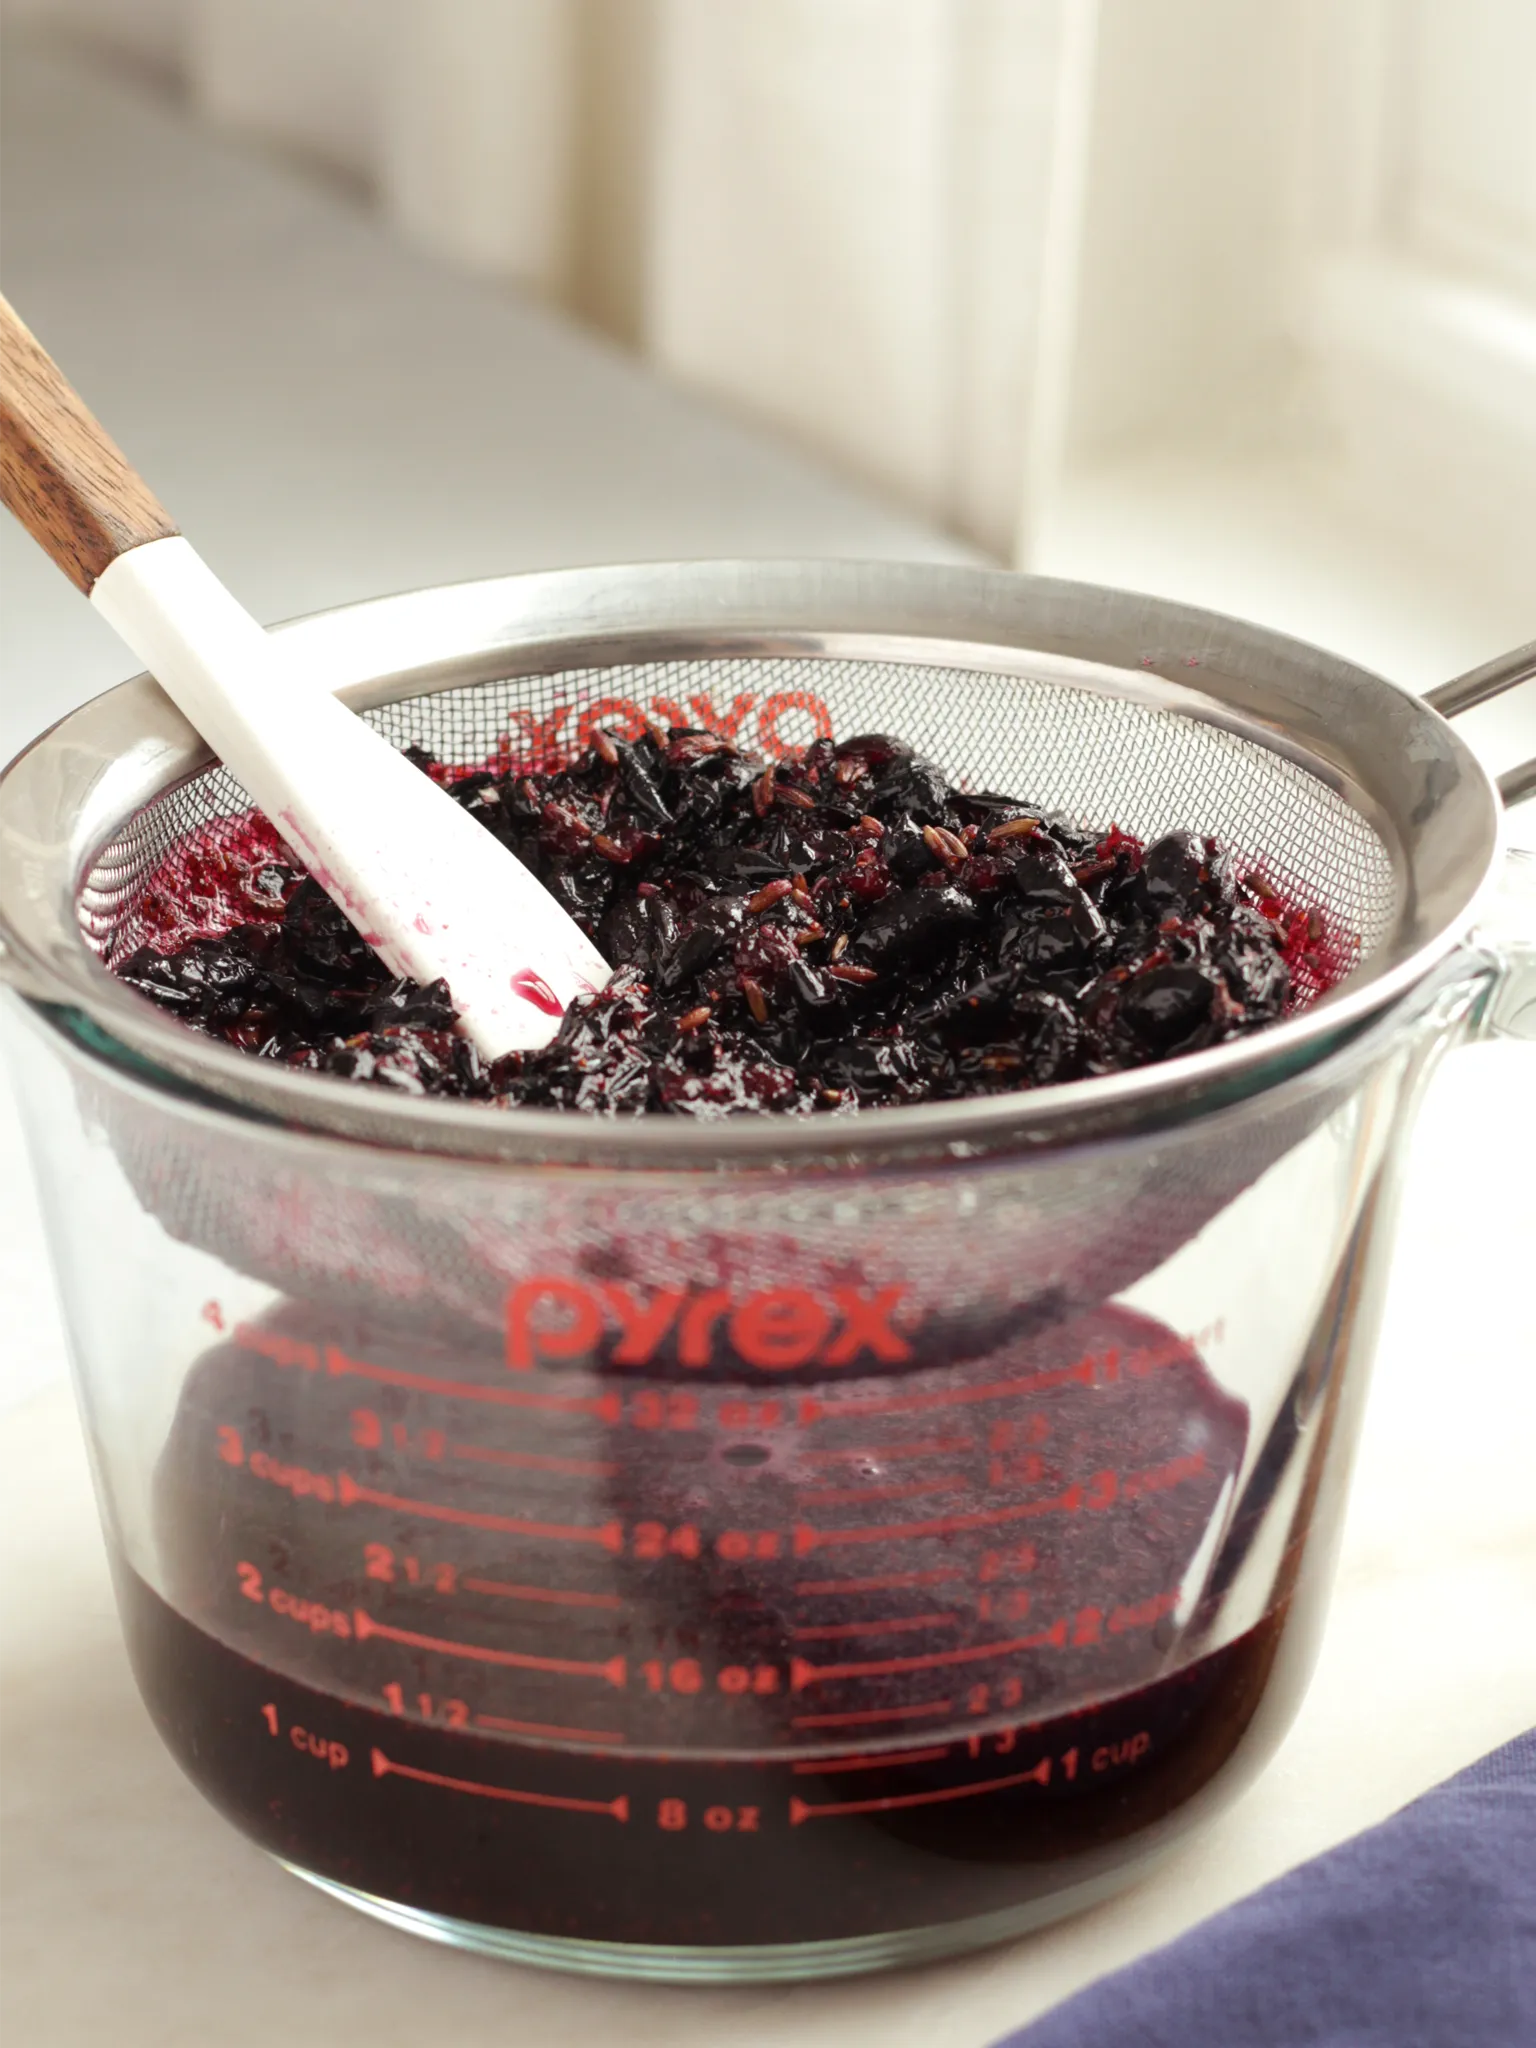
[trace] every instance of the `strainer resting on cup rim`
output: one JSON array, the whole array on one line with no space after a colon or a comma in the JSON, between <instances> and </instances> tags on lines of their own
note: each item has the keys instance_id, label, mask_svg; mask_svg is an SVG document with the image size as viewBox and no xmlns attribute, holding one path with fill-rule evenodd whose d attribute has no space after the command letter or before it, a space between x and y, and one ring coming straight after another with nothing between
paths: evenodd
<instances>
[{"instance_id":1,"label":"strainer resting on cup rim","mask_svg":"<svg viewBox=\"0 0 1536 2048\"><path fill-rule=\"evenodd\" d=\"M398 744L421 743L447 762L478 765L508 749L538 761L604 724L632 731L643 718L706 724L774 755L826 731L893 730L972 786L1005 789L1085 827L1113 824L1146 839L1178 827L1213 836L1297 904L1321 909L1338 979L1266 1030L1158 1067L985 1099L863 1111L853 1118L605 1119L390 1095L252 1058L178 1025L114 979L109 968L138 942L136 918L150 877L187 834L247 810L250 801L149 677L137 677L72 713L22 753L0 780L0 974L36 1001L81 1013L117 1046L222 1101L318 1131L458 1155L671 1167L881 1159L1059 1144L1196 1115L1317 1060L1421 982L1466 931L1498 859L1500 805L1536 789L1536 761L1493 783L1445 718L1536 672L1532 646L1421 700L1343 660L1261 628L1151 597L1045 579L934 566L767 561L640 565L524 575L379 599L278 629L307 668Z\"/></svg>"}]
</instances>

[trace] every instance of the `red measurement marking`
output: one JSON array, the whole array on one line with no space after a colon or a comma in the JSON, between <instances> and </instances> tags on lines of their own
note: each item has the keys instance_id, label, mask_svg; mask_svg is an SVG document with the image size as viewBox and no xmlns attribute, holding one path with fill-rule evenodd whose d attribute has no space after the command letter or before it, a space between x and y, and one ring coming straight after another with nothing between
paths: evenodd
<instances>
[{"instance_id":1,"label":"red measurement marking","mask_svg":"<svg viewBox=\"0 0 1536 2048\"><path fill-rule=\"evenodd\" d=\"M808 1819L896 1809L935 1803L993 1792L1030 1782L1047 1785L1050 1779L1050 1760L1047 1756L1032 1770L1007 1777L954 1787L869 1800L831 1804L809 1804L792 1795L790 1802L790 1823L795 1826Z\"/></svg>"},{"instance_id":2,"label":"red measurement marking","mask_svg":"<svg viewBox=\"0 0 1536 2048\"><path fill-rule=\"evenodd\" d=\"M793 1531L793 1548L797 1557L818 1548L872 1542L889 1542L934 1535L944 1535L1051 1514L1076 1512L1083 1502L1083 1487L1076 1482L1063 1493L1049 1499L966 1515L934 1519L930 1521L825 1531L798 1524Z\"/></svg>"},{"instance_id":3,"label":"red measurement marking","mask_svg":"<svg viewBox=\"0 0 1536 2048\"><path fill-rule=\"evenodd\" d=\"M616 1688L624 1688L627 1677L625 1659L619 1655L602 1662L553 1658L502 1650L414 1633L381 1622L360 1609L354 1611L354 1629L359 1640L377 1637L409 1646L476 1661L517 1668L547 1671L564 1675L601 1677Z\"/></svg>"},{"instance_id":4,"label":"red measurement marking","mask_svg":"<svg viewBox=\"0 0 1536 2048\"><path fill-rule=\"evenodd\" d=\"M1189 1478L1200 1476L1207 1468L1204 1452L1194 1452L1176 1458L1161 1466L1144 1470L1127 1476L1121 1490L1127 1500L1144 1494L1168 1489L1181 1484Z\"/></svg>"},{"instance_id":5,"label":"red measurement marking","mask_svg":"<svg viewBox=\"0 0 1536 2048\"><path fill-rule=\"evenodd\" d=\"M616 1476L620 1469L618 1463L576 1459L529 1452L509 1451L476 1445L456 1443L449 1446L452 1456L472 1461L501 1464L520 1469L547 1471L567 1476L609 1478Z\"/></svg>"},{"instance_id":6,"label":"red measurement marking","mask_svg":"<svg viewBox=\"0 0 1536 2048\"><path fill-rule=\"evenodd\" d=\"M806 1397L800 1402L799 1419L803 1424L852 1416L879 1416L922 1413L960 1405L966 1405L1034 1393L1069 1383L1093 1384L1099 1362L1092 1354L1067 1367L1054 1369L1017 1379L894 1398L843 1401L827 1404L815 1397Z\"/></svg>"},{"instance_id":7,"label":"red measurement marking","mask_svg":"<svg viewBox=\"0 0 1536 2048\"><path fill-rule=\"evenodd\" d=\"M826 1640L854 1637L863 1638L909 1632L934 1627L956 1625L961 1617L951 1611L891 1619L887 1621L792 1628L790 1634L793 1640Z\"/></svg>"},{"instance_id":8,"label":"red measurement marking","mask_svg":"<svg viewBox=\"0 0 1536 2048\"><path fill-rule=\"evenodd\" d=\"M511 1802L578 1812L605 1814L621 1822L629 1820L628 1796L623 1794L610 1801L597 1801L490 1786L417 1768L394 1761L376 1747L370 1752L374 1777L395 1775L444 1788Z\"/></svg>"},{"instance_id":9,"label":"red measurement marking","mask_svg":"<svg viewBox=\"0 0 1536 2048\"><path fill-rule=\"evenodd\" d=\"M611 1746L622 1746L627 1739L622 1731L594 1730L551 1724L538 1724L478 1713L473 1716L475 1725L497 1731L582 1741Z\"/></svg>"},{"instance_id":10,"label":"red measurement marking","mask_svg":"<svg viewBox=\"0 0 1536 2048\"><path fill-rule=\"evenodd\" d=\"M469 1577L459 1581L463 1590L522 1600L561 1605L617 1609L624 1604L617 1594L569 1591Z\"/></svg>"},{"instance_id":11,"label":"red measurement marking","mask_svg":"<svg viewBox=\"0 0 1536 2048\"><path fill-rule=\"evenodd\" d=\"M925 1480L881 1486L850 1487L800 1491L799 1498L803 1505L838 1505L868 1501L901 1499L936 1493L950 1493L968 1490L969 1483L963 1474L947 1474Z\"/></svg>"},{"instance_id":12,"label":"red measurement marking","mask_svg":"<svg viewBox=\"0 0 1536 2048\"><path fill-rule=\"evenodd\" d=\"M821 1775L918 1764L945 1759L950 1754L950 1746L946 1745L922 1750L878 1755L829 1758L792 1764L792 1775Z\"/></svg>"},{"instance_id":13,"label":"red measurement marking","mask_svg":"<svg viewBox=\"0 0 1536 2048\"><path fill-rule=\"evenodd\" d=\"M854 1461L864 1459L880 1459L888 1461L960 1454L975 1449L975 1439L968 1437L950 1437L918 1442L885 1444L805 1453L806 1462L816 1464Z\"/></svg>"},{"instance_id":14,"label":"red measurement marking","mask_svg":"<svg viewBox=\"0 0 1536 2048\"><path fill-rule=\"evenodd\" d=\"M290 1338L281 1333L242 1323L236 1326L234 1340L237 1346L254 1352L280 1367L297 1366L306 1371L319 1371L319 1354L313 1344Z\"/></svg>"},{"instance_id":15,"label":"red measurement marking","mask_svg":"<svg viewBox=\"0 0 1536 2048\"><path fill-rule=\"evenodd\" d=\"M796 1729L812 1729L874 1725L888 1722L943 1716L952 1711L953 1702L949 1699L877 1711L859 1711L797 1717L792 1719L791 1726Z\"/></svg>"},{"instance_id":16,"label":"red measurement marking","mask_svg":"<svg viewBox=\"0 0 1536 2048\"><path fill-rule=\"evenodd\" d=\"M556 1396L502 1387L454 1381L382 1366L349 1357L333 1344L325 1350L326 1370L333 1376L352 1376L451 1398L557 1413L590 1413L613 1425L621 1421L622 1399L616 1391L597 1397Z\"/></svg>"},{"instance_id":17,"label":"red measurement marking","mask_svg":"<svg viewBox=\"0 0 1536 2048\"><path fill-rule=\"evenodd\" d=\"M904 1589L963 1580L967 1574L959 1568L947 1567L929 1570L862 1578L833 1579L797 1582L793 1590L797 1595L808 1596Z\"/></svg>"},{"instance_id":18,"label":"red measurement marking","mask_svg":"<svg viewBox=\"0 0 1536 2048\"><path fill-rule=\"evenodd\" d=\"M1063 1648L1067 1641L1067 1622L1064 1616L1047 1630L1028 1636L911 1657L820 1667L813 1666L798 1657L791 1660L791 1689L798 1692L813 1684L837 1679L896 1674L993 1658L1016 1652L1045 1647Z\"/></svg>"},{"instance_id":19,"label":"red measurement marking","mask_svg":"<svg viewBox=\"0 0 1536 2048\"><path fill-rule=\"evenodd\" d=\"M600 1525L560 1525L451 1508L440 1504L395 1496L363 1486L344 1471L337 1478L339 1498L344 1505L363 1503L450 1523L554 1541L597 1543L616 1554L623 1550L622 1525L615 1521Z\"/></svg>"}]
</instances>

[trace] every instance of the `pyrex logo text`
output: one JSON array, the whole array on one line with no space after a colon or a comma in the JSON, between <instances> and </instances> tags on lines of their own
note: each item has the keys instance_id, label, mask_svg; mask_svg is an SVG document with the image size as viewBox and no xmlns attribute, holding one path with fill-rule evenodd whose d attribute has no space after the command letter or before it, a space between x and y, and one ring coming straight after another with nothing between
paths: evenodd
<instances>
[{"instance_id":1,"label":"pyrex logo text","mask_svg":"<svg viewBox=\"0 0 1536 2048\"><path fill-rule=\"evenodd\" d=\"M708 1369L721 1342L746 1364L764 1370L787 1370L811 1363L833 1367L849 1365L864 1356L874 1364L899 1364L912 1356L909 1343L891 1324L906 1289L900 1284L873 1289L834 1285L821 1293L794 1287L761 1290L739 1297L726 1289L663 1289L646 1294L620 1285L590 1285L554 1274L532 1276L509 1291L506 1308L506 1357L509 1368L528 1371L544 1361L577 1359L593 1353L611 1329L618 1333L606 1356L612 1365L641 1367L651 1362L667 1339L678 1363L686 1368Z\"/></svg>"},{"instance_id":2,"label":"pyrex logo text","mask_svg":"<svg viewBox=\"0 0 1536 2048\"><path fill-rule=\"evenodd\" d=\"M653 721L665 727L693 727L777 760L800 753L813 737L831 737L833 726L829 710L822 698L806 690L777 691L760 700L753 691L734 696L728 710L721 709L718 700L706 694L693 694L684 701L658 696L645 702L624 697L601 697L581 709L574 732L575 749L584 750L599 727L627 740L639 738ZM506 744L507 759L526 753L533 763L552 766L566 759L573 739L567 725L576 706L556 703L543 717L517 706L508 713L512 731Z\"/></svg>"}]
</instances>

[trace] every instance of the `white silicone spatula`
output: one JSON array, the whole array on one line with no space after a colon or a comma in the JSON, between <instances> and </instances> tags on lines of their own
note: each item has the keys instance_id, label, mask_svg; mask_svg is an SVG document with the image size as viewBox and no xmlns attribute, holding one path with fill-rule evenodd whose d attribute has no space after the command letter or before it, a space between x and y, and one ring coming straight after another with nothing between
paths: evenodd
<instances>
[{"instance_id":1,"label":"white silicone spatula","mask_svg":"<svg viewBox=\"0 0 1536 2048\"><path fill-rule=\"evenodd\" d=\"M570 1000L607 982L611 970L581 930L514 855L317 680L300 673L204 563L8 304L0 298L0 498L126 641L392 972L425 983L445 979L467 1034L486 1058L547 1044Z\"/></svg>"}]
</instances>

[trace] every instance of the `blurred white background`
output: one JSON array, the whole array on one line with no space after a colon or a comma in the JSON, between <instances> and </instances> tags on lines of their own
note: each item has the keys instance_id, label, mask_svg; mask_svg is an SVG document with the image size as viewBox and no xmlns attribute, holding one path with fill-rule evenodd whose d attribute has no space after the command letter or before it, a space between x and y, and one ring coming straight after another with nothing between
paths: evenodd
<instances>
[{"instance_id":1,"label":"blurred white background","mask_svg":"<svg viewBox=\"0 0 1536 2048\"><path fill-rule=\"evenodd\" d=\"M1530 633L1536 536L1536 7L1526 0L713 0L6 0L7 20L84 45L148 89L173 89L206 125L289 154L448 265L531 291L987 553L1012 564L1166 589L1289 626L1422 685Z\"/></svg>"}]
</instances>

